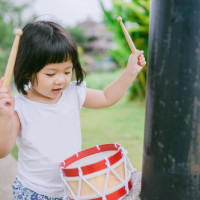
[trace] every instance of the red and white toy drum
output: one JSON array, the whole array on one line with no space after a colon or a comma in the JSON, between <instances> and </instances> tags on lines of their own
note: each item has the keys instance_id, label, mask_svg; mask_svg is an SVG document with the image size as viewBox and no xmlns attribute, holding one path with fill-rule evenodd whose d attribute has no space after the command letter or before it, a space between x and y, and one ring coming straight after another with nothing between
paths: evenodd
<instances>
[{"instance_id":1,"label":"red and white toy drum","mask_svg":"<svg viewBox=\"0 0 200 200\"><path fill-rule=\"evenodd\" d=\"M84 150L72 156L64 161L60 165L60 169L61 177L63 181L65 189L66 196L67 199L80 200L118 200L124 198L134 186L137 181L137 170L133 168L127 156L127 151L122 147L118 144L110 144L98 145L94 147Z\"/></svg>"}]
</instances>

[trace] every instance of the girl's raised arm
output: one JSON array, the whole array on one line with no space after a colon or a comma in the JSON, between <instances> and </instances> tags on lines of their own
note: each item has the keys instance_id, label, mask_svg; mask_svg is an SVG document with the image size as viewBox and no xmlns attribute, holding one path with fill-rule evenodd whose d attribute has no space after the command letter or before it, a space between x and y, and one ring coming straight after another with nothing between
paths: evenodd
<instances>
[{"instance_id":1,"label":"girl's raised arm","mask_svg":"<svg viewBox=\"0 0 200 200\"><path fill-rule=\"evenodd\" d=\"M100 90L96 90L87 88L86 93L86 98L84 103L83 106L87 108L102 108L106 107L111 106L120 100L120 99L126 92L132 83L135 79L137 75L145 65L146 64L145 59L143 55L143 51L138 51L134 54L131 54L129 58L127 66L123 73L121 74L119 78L109 85L102 91Z\"/></svg>"}]
</instances>

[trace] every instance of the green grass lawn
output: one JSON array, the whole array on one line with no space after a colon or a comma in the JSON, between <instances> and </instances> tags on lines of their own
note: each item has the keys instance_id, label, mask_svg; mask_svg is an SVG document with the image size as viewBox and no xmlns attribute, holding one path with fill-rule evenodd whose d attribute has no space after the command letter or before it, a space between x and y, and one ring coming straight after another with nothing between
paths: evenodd
<instances>
[{"instance_id":1,"label":"green grass lawn","mask_svg":"<svg viewBox=\"0 0 200 200\"><path fill-rule=\"evenodd\" d=\"M121 100L121 101L112 107L98 110L83 109L81 113L81 122L83 141L83 149L88 148L96 145L109 143L113 143L117 142L121 144L128 152L129 159L131 160L132 165L140 171L141 171L142 165L143 140L144 134L144 122L145 110L144 105L138 102L125 102L125 100Z\"/></svg>"}]
</instances>

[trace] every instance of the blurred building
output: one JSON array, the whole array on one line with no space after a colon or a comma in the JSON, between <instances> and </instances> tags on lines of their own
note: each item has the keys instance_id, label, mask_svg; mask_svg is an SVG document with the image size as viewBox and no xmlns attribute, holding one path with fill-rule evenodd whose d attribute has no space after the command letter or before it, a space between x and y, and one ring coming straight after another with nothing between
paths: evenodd
<instances>
[{"instance_id":1,"label":"blurred building","mask_svg":"<svg viewBox=\"0 0 200 200\"><path fill-rule=\"evenodd\" d=\"M88 39L88 41L83 47L85 51L86 52L90 54L101 54L106 55L109 49L111 49L115 48L115 45L113 41L113 35L112 33L107 31L104 23L98 23L89 19L84 22L80 24L80 25L84 31L85 35Z\"/></svg>"}]
</instances>

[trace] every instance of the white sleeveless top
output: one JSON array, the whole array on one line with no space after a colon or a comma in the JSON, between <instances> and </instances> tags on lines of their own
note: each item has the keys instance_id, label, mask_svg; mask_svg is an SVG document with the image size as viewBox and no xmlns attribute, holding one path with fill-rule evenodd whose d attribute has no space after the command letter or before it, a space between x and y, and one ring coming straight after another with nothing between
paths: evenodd
<instances>
[{"instance_id":1,"label":"white sleeveless top","mask_svg":"<svg viewBox=\"0 0 200 200\"><path fill-rule=\"evenodd\" d=\"M24 186L40 194L50 197L62 197L64 191L59 172L59 163L82 149L82 141L80 125L80 110L85 100L86 92L86 85L84 81L80 86L76 86L76 82L71 82L69 86L63 92L61 97L56 104L45 104L32 101L20 94L15 97L15 109L20 119L21 125L21 129L18 134L16 143L19 149L18 158L18 173L17 178Z\"/></svg>"}]
</instances>

